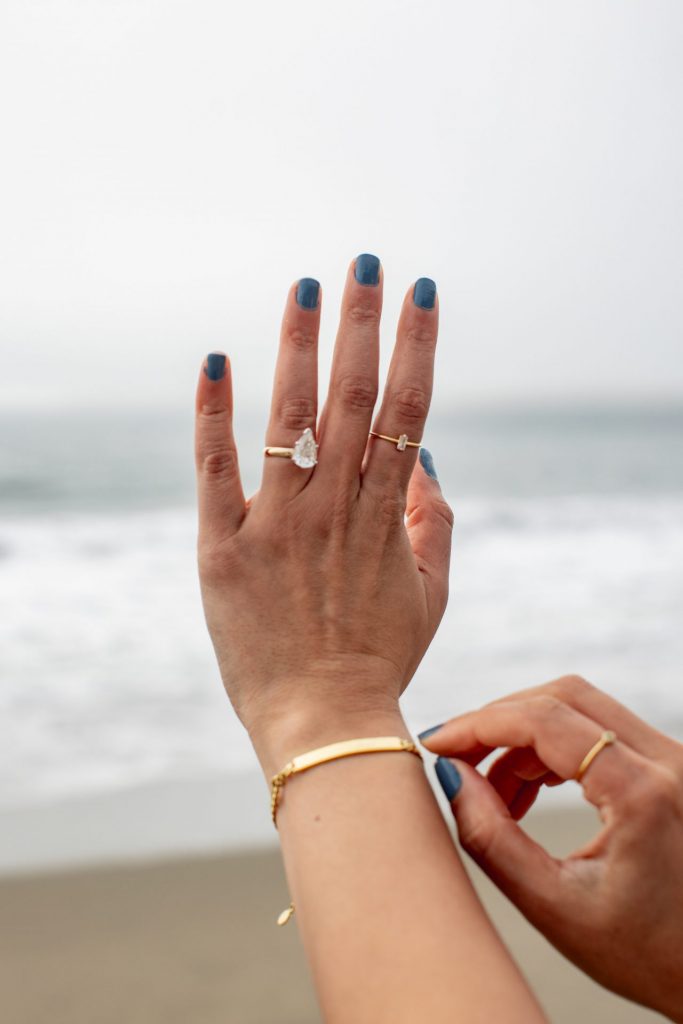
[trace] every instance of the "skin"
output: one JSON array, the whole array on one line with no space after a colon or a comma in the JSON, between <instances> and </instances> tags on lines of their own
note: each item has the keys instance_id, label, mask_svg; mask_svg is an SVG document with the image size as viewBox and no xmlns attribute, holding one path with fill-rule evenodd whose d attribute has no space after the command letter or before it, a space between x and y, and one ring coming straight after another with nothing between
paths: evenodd
<instances>
[{"instance_id":1,"label":"skin","mask_svg":"<svg viewBox=\"0 0 683 1024\"><path fill-rule=\"evenodd\" d=\"M249 503L243 496L233 435L230 374L215 382L201 372L197 394L196 448L199 503L199 568L205 612L227 693L252 740L267 780L295 755L335 741L364 736L410 736L398 704L442 617L447 597L452 516L437 484L416 463L416 448L401 453L389 442L368 439L369 428L421 440L431 394L439 309L418 309L409 290L400 316L396 344L380 409L372 422L378 391L379 329L383 287L358 284L352 264L347 279L327 401L319 419L316 406L319 309L305 310L296 303L296 285L289 292L283 323L266 444L290 447L306 426L314 429L319 442L319 464L305 471L284 459L265 459L262 487ZM287 781L276 818L297 922L325 1020L331 1022L495 1021L535 1024L545 1018L475 897L418 758L409 753L373 753L322 764Z\"/></svg>"},{"instance_id":2,"label":"skin","mask_svg":"<svg viewBox=\"0 0 683 1024\"><path fill-rule=\"evenodd\" d=\"M453 760L462 776L462 788L451 802L462 846L536 927L568 958L599 982L621 995L683 1023L683 746L645 723L622 705L579 677L565 677L549 684L512 695L478 710L450 720L423 741L431 751ZM581 781L584 795L598 810L604 826L591 843L564 859L556 859L529 838L516 823L532 805L542 785L557 785L576 776L580 763L604 730L614 730L619 741L597 754ZM506 748L484 778L474 767L497 748Z\"/></svg>"}]
</instances>

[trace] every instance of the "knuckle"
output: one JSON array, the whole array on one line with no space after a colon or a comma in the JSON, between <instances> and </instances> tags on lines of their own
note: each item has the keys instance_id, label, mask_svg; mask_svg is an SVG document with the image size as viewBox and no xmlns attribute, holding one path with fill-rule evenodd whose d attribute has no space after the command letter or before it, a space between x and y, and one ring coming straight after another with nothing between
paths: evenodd
<instances>
[{"instance_id":1,"label":"knuckle","mask_svg":"<svg viewBox=\"0 0 683 1024\"><path fill-rule=\"evenodd\" d=\"M671 811L680 804L680 780L675 772L663 765L657 764L652 767L645 781L645 791L646 803L650 810L658 816L665 815L670 815Z\"/></svg>"},{"instance_id":2,"label":"knuckle","mask_svg":"<svg viewBox=\"0 0 683 1024\"><path fill-rule=\"evenodd\" d=\"M563 702L556 697L548 694L533 698L530 702L530 711L538 718L544 721L557 716L563 713L565 709Z\"/></svg>"},{"instance_id":3,"label":"knuckle","mask_svg":"<svg viewBox=\"0 0 683 1024\"><path fill-rule=\"evenodd\" d=\"M214 585L223 583L228 579L233 578L237 575L240 565L239 553L234 545L228 545L221 541L200 541L197 552L200 581L206 585Z\"/></svg>"},{"instance_id":4,"label":"knuckle","mask_svg":"<svg viewBox=\"0 0 683 1024\"><path fill-rule=\"evenodd\" d=\"M301 352L308 352L316 346L317 342L317 333L309 328L308 329L300 325L288 327L286 331L286 338L292 348Z\"/></svg>"},{"instance_id":5,"label":"knuckle","mask_svg":"<svg viewBox=\"0 0 683 1024\"><path fill-rule=\"evenodd\" d=\"M458 832L460 841L465 848L476 860L489 861L493 858L496 841L498 837L499 822L489 819L484 813L473 816L464 824L458 821Z\"/></svg>"},{"instance_id":6,"label":"knuckle","mask_svg":"<svg viewBox=\"0 0 683 1024\"><path fill-rule=\"evenodd\" d=\"M458 833L461 844L472 854L476 856L484 855L488 847L490 839L490 829L483 818L477 817L474 821L470 821L465 825L458 823Z\"/></svg>"},{"instance_id":7,"label":"knuckle","mask_svg":"<svg viewBox=\"0 0 683 1024\"><path fill-rule=\"evenodd\" d=\"M448 502L441 498L435 501L432 507L433 513L436 518L444 521L449 531L452 531L454 523L454 514Z\"/></svg>"},{"instance_id":8,"label":"knuckle","mask_svg":"<svg viewBox=\"0 0 683 1024\"><path fill-rule=\"evenodd\" d=\"M580 675L571 674L560 678L553 683L550 688L551 692L560 699L571 700L571 699L586 693L593 689L592 685Z\"/></svg>"},{"instance_id":9,"label":"knuckle","mask_svg":"<svg viewBox=\"0 0 683 1024\"><path fill-rule=\"evenodd\" d=\"M430 350L435 347L436 341L436 334L434 330L429 327L418 324L414 324L408 330L406 336L407 342L413 347L419 349L426 349Z\"/></svg>"},{"instance_id":10,"label":"knuckle","mask_svg":"<svg viewBox=\"0 0 683 1024\"><path fill-rule=\"evenodd\" d=\"M315 419L316 408L313 400L306 398L290 398L283 401L279 409L277 417L282 427L289 430L300 431L312 426Z\"/></svg>"},{"instance_id":11,"label":"knuckle","mask_svg":"<svg viewBox=\"0 0 683 1024\"><path fill-rule=\"evenodd\" d=\"M198 410L198 416L200 420L205 419L211 422L211 424L219 424L223 421L228 421L230 416L229 410L224 403L214 403L206 402L201 405Z\"/></svg>"},{"instance_id":12,"label":"knuckle","mask_svg":"<svg viewBox=\"0 0 683 1024\"><path fill-rule=\"evenodd\" d=\"M335 534L346 535L351 527L357 513L356 504L344 487L331 492L326 500L321 501L318 510L318 514L313 519L317 522L319 531L328 536Z\"/></svg>"},{"instance_id":13,"label":"knuckle","mask_svg":"<svg viewBox=\"0 0 683 1024\"><path fill-rule=\"evenodd\" d=\"M354 409L366 411L374 407L377 397L377 385L370 378L360 375L353 374L343 377L339 383L339 394L344 405L349 409Z\"/></svg>"},{"instance_id":14,"label":"knuckle","mask_svg":"<svg viewBox=\"0 0 683 1024\"><path fill-rule=\"evenodd\" d=\"M222 480L234 480L238 475L238 464L236 451L231 448L225 447L212 450L204 454L201 459L201 470L204 475L210 478L218 477Z\"/></svg>"},{"instance_id":15,"label":"knuckle","mask_svg":"<svg viewBox=\"0 0 683 1024\"><path fill-rule=\"evenodd\" d=\"M381 493L377 498L375 504L375 515L376 521L380 524L391 527L402 524L405 511L405 503L400 495L385 493Z\"/></svg>"},{"instance_id":16,"label":"knuckle","mask_svg":"<svg viewBox=\"0 0 683 1024\"><path fill-rule=\"evenodd\" d=\"M424 389L409 386L405 386L398 389L394 394L392 403L400 417L409 421L423 421L427 415L429 404L429 398Z\"/></svg>"},{"instance_id":17,"label":"knuckle","mask_svg":"<svg viewBox=\"0 0 683 1024\"><path fill-rule=\"evenodd\" d=\"M346 312L346 316L351 323L359 326L378 327L380 319L380 311L374 307L355 303L347 307Z\"/></svg>"}]
</instances>

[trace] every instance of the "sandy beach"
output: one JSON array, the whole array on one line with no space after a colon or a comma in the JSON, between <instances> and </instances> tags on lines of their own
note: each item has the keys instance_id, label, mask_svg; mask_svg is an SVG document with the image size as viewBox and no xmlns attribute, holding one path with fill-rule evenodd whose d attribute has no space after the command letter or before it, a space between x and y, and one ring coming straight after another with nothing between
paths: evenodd
<instances>
[{"instance_id":1,"label":"sandy beach","mask_svg":"<svg viewBox=\"0 0 683 1024\"><path fill-rule=\"evenodd\" d=\"M134 864L8 876L0 881L0 988L3 1005L2 1019L12 1024L188 1024L321 1024L295 924L279 930L273 922L289 898L278 849L260 847L252 851L192 856ZM555 1024L574 1024L577 1020L607 1024L643 1024L663 1018L629 1004L596 986L563 960L475 870L475 881L489 910ZM560 853L592 833L595 821L589 809L571 809L536 813L528 829Z\"/></svg>"}]
</instances>

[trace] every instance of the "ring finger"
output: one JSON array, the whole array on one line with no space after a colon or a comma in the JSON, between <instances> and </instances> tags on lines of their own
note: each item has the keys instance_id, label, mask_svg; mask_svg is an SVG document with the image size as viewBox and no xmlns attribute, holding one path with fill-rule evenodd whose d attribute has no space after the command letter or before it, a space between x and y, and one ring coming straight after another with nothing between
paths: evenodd
<instances>
[{"instance_id":1,"label":"ring finger","mask_svg":"<svg viewBox=\"0 0 683 1024\"><path fill-rule=\"evenodd\" d=\"M266 446L291 448L308 427L315 434L317 410L317 355L320 318L320 284L312 278L302 278L289 291L282 326L273 389L270 417L266 435ZM297 494L306 486L311 474L311 468L300 468L289 458L266 456L263 474L262 494L283 497Z\"/></svg>"}]
</instances>

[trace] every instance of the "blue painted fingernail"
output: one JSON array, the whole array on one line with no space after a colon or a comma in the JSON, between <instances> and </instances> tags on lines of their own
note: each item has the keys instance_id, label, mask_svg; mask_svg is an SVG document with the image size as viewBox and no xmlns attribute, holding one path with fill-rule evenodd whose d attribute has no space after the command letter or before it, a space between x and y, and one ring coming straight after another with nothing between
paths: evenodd
<instances>
[{"instance_id":1,"label":"blue painted fingernail","mask_svg":"<svg viewBox=\"0 0 683 1024\"><path fill-rule=\"evenodd\" d=\"M226 356L221 353L210 353L207 357L204 371L210 381L216 381L221 380L224 376L225 372Z\"/></svg>"},{"instance_id":2,"label":"blue painted fingernail","mask_svg":"<svg viewBox=\"0 0 683 1024\"><path fill-rule=\"evenodd\" d=\"M422 741L430 736L443 727L443 722L422 732L418 734L418 739Z\"/></svg>"},{"instance_id":3,"label":"blue painted fingernail","mask_svg":"<svg viewBox=\"0 0 683 1024\"><path fill-rule=\"evenodd\" d=\"M419 453L419 460L426 474L434 480L438 480L438 479L432 455L426 448L421 447Z\"/></svg>"},{"instance_id":4,"label":"blue painted fingernail","mask_svg":"<svg viewBox=\"0 0 683 1024\"><path fill-rule=\"evenodd\" d=\"M451 761L440 756L435 763L436 776L449 802L456 796L460 789L462 784L462 779L460 774Z\"/></svg>"},{"instance_id":5,"label":"blue painted fingernail","mask_svg":"<svg viewBox=\"0 0 683 1024\"><path fill-rule=\"evenodd\" d=\"M413 297L415 305L421 308L429 310L434 308L436 296L436 284L432 279L426 278L420 278L415 282Z\"/></svg>"},{"instance_id":6,"label":"blue painted fingernail","mask_svg":"<svg viewBox=\"0 0 683 1024\"><path fill-rule=\"evenodd\" d=\"M313 310L317 309L320 285L317 280L310 278L302 278L298 283L296 298L298 304L304 309Z\"/></svg>"},{"instance_id":7,"label":"blue painted fingernail","mask_svg":"<svg viewBox=\"0 0 683 1024\"><path fill-rule=\"evenodd\" d=\"M378 257L370 254L362 254L357 257L355 265L355 277L357 282L366 286L377 286L379 282L380 268L380 261Z\"/></svg>"}]
</instances>

